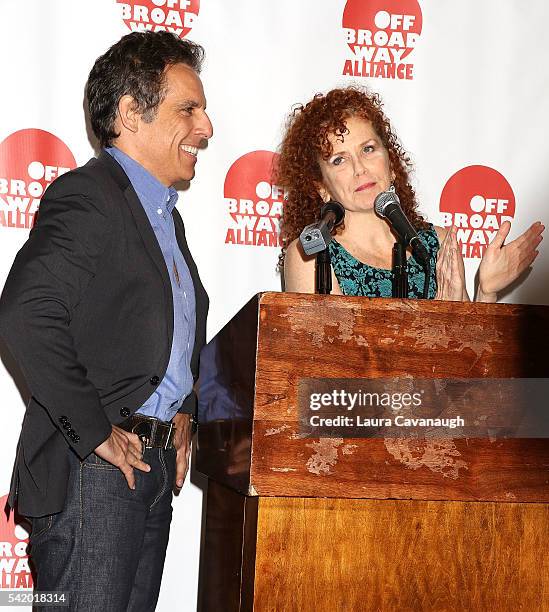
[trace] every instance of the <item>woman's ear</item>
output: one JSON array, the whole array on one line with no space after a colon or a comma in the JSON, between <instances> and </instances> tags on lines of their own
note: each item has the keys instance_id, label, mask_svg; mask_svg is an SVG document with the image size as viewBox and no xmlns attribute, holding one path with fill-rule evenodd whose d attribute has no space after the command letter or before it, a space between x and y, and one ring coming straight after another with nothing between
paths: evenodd
<instances>
[{"instance_id":1,"label":"woman's ear","mask_svg":"<svg viewBox=\"0 0 549 612\"><path fill-rule=\"evenodd\" d=\"M326 203L332 199L330 194L329 193L323 185L317 185L317 191L322 200Z\"/></svg>"}]
</instances>

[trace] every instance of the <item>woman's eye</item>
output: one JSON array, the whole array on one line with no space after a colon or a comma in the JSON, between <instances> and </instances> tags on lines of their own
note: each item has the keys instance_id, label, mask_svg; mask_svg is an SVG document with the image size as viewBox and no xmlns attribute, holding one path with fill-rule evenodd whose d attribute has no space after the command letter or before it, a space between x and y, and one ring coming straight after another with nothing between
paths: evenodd
<instances>
[{"instance_id":1,"label":"woman's eye","mask_svg":"<svg viewBox=\"0 0 549 612\"><path fill-rule=\"evenodd\" d=\"M343 162L343 158L341 156L337 156L331 160L332 165L338 166L339 165Z\"/></svg>"},{"instance_id":2,"label":"woman's eye","mask_svg":"<svg viewBox=\"0 0 549 612\"><path fill-rule=\"evenodd\" d=\"M374 150L374 146L372 145L366 145L365 147L364 145L363 151L366 153L373 152Z\"/></svg>"}]
</instances>

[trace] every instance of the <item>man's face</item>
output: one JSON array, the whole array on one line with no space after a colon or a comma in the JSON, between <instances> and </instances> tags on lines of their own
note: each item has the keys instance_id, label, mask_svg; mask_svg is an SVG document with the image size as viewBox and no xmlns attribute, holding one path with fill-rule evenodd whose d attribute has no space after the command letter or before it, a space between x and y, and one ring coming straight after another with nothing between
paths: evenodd
<instances>
[{"instance_id":1,"label":"man's face","mask_svg":"<svg viewBox=\"0 0 549 612\"><path fill-rule=\"evenodd\" d=\"M193 179L199 146L212 136L212 125L205 111L206 102L201 81L193 69L180 63L167 68L165 74L165 96L158 108L154 119L147 123L141 118L139 124L138 137L139 149L137 153L137 161L166 186L170 186L179 181Z\"/></svg>"}]
</instances>

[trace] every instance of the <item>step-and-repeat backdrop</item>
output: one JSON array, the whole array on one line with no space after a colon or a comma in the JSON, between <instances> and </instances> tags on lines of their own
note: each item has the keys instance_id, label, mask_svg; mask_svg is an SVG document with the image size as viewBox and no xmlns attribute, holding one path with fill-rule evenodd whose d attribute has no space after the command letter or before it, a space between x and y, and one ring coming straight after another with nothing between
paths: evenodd
<instances>
[{"instance_id":1,"label":"step-and-repeat backdrop","mask_svg":"<svg viewBox=\"0 0 549 612\"><path fill-rule=\"evenodd\" d=\"M469 293L484 248L503 220L510 219L514 238L537 219L547 222L547 195L549 191L549 130L546 25L549 15L546 0L460 0L83 0L0 0L0 46L2 90L0 97L0 288L16 253L26 239L45 187L60 174L87 161L93 154L83 107L84 83L95 58L129 30L166 29L205 45L208 58L202 75L215 135L199 156L196 178L180 198L179 208L186 223L188 239L212 302L207 335L211 338L256 291L281 289L276 265L279 252L279 223L284 194L271 180L270 169L280 141L286 116L294 104L307 101L317 92L352 83L364 84L383 95L388 116L417 167L414 180L423 213L438 225L457 224L466 264ZM195 610L196 604L203 488L188 482L178 499L158 610ZM0 505L4 502L24 408L20 390L5 369L7 355L0 369L2 444L0 451ZM26 589L32 586L26 554L27 532L0 516L0 588ZM531 273L501 300L516 303L549 304L549 250L544 245Z\"/></svg>"}]
</instances>

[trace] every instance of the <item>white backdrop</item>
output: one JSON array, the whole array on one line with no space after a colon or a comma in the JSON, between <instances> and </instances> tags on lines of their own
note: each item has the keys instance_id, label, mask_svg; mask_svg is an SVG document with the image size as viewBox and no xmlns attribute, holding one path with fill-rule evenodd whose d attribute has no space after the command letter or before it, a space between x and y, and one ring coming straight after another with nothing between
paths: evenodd
<instances>
[{"instance_id":1,"label":"white backdrop","mask_svg":"<svg viewBox=\"0 0 549 612\"><path fill-rule=\"evenodd\" d=\"M548 221L545 199L549 186L549 130L546 28L549 12L545 0L460 0L299 0L199 0L158 0L0 0L2 91L0 98L0 288L18 249L26 238L36 195L72 154L78 166L94 154L84 125L83 95L86 78L95 58L130 29L123 16L149 17L155 27L193 26L185 35L205 46L207 57L202 76L215 133L206 150L200 153L196 177L178 205L186 224L188 239L212 302L207 333L210 339L256 291L280 289L276 267L278 248L264 245L276 239L276 219L282 194L270 185L268 162L279 144L285 117L294 103L307 101L315 92L354 82L366 84L383 95L386 111L417 168L414 180L423 212L433 222L444 225L457 211L465 246L467 273L470 294L485 232L495 229L504 215L513 217L512 238L536 220ZM174 522L158 610L192 610L196 609L202 491L188 482L175 505ZM0 364L3 440L0 452L0 496L7 494L12 464L24 408L15 384ZM4 521L0 526L0 587L28 586L24 546L25 534ZM502 299L514 303L549 304L549 253L542 243L540 255L527 279ZM385 78L379 75L392 72L413 78ZM352 40L363 42L357 49L346 44ZM396 65L375 65L384 60Z\"/></svg>"}]
</instances>

